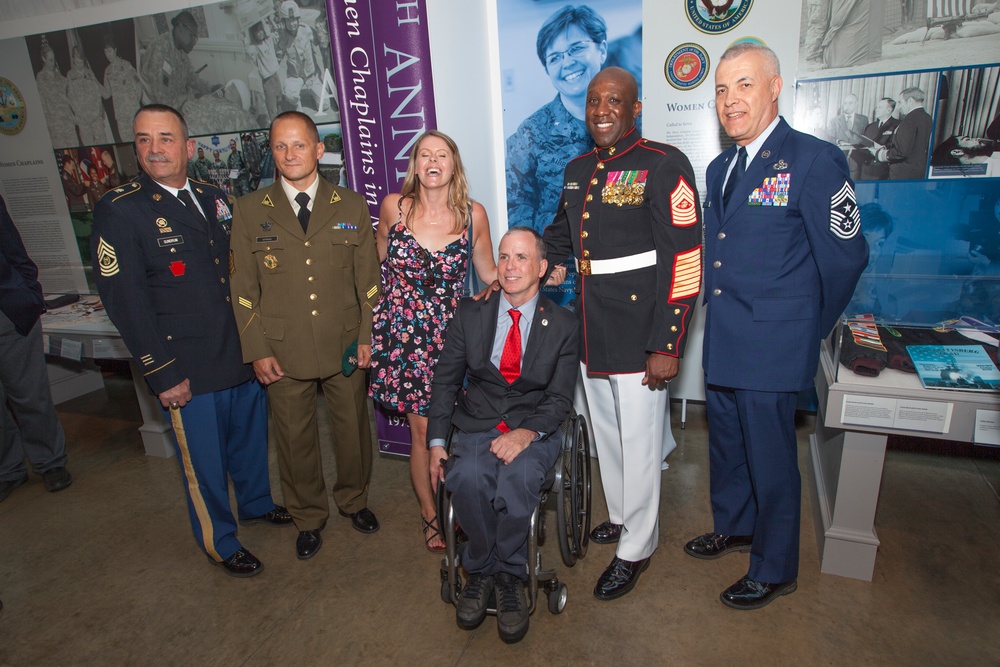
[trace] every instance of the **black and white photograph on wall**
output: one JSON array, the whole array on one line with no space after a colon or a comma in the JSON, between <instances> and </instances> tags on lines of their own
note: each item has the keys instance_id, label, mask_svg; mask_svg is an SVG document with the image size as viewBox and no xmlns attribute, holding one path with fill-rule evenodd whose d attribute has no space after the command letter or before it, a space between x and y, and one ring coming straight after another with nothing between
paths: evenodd
<instances>
[{"instance_id":1,"label":"black and white photograph on wall","mask_svg":"<svg viewBox=\"0 0 1000 667\"><path fill-rule=\"evenodd\" d=\"M852 316L867 313L887 322L918 324L935 323L966 316L995 325L1000 323L1000 193L992 181L978 179L940 181L929 187L926 182L861 183L856 187L864 234L869 246L869 261L846 314ZM960 275L960 281L941 278Z\"/></svg>"},{"instance_id":2,"label":"black and white photograph on wall","mask_svg":"<svg viewBox=\"0 0 1000 667\"><path fill-rule=\"evenodd\" d=\"M499 5L500 61L502 86L508 226L524 225L541 231L553 221L560 199L564 168L569 161L591 149L593 143L584 121L585 99L590 79L603 68L614 65L625 68L634 74L642 88L642 0L596 0L583 4L566 4L564 0L507 0ZM563 306L573 301L575 272L571 271L561 288L545 288L545 293Z\"/></svg>"},{"instance_id":3,"label":"black and white photograph on wall","mask_svg":"<svg viewBox=\"0 0 1000 667\"><path fill-rule=\"evenodd\" d=\"M1000 177L1000 66L948 70L942 73L941 98L935 133L935 145L931 157L931 178L979 177Z\"/></svg>"},{"instance_id":4,"label":"black and white photograph on wall","mask_svg":"<svg viewBox=\"0 0 1000 667\"><path fill-rule=\"evenodd\" d=\"M856 181L877 180L912 180L925 178L940 76L938 72L927 71L878 76L798 82L796 92L795 127L839 146L848 160L852 179Z\"/></svg>"},{"instance_id":5,"label":"black and white photograph on wall","mask_svg":"<svg viewBox=\"0 0 1000 667\"><path fill-rule=\"evenodd\" d=\"M223 2L25 37L54 148L130 142L132 118L141 104L158 103L170 105L184 114L192 136L267 128L275 115L286 110L299 110L321 123L340 121L332 70L325 4L313 2L300 4L297 0L242 0L238 2Z\"/></svg>"},{"instance_id":6,"label":"black and white photograph on wall","mask_svg":"<svg viewBox=\"0 0 1000 667\"><path fill-rule=\"evenodd\" d=\"M861 74L906 69L936 68L990 63L1000 60L1000 4L994 0L803 0L800 33L799 71L834 70L834 74Z\"/></svg>"},{"instance_id":7,"label":"black and white photograph on wall","mask_svg":"<svg viewBox=\"0 0 1000 667\"><path fill-rule=\"evenodd\" d=\"M136 68L136 53L133 21L124 20L25 37L25 41L42 101L43 110L55 148L131 142L133 138L131 127L133 117L141 102L142 91Z\"/></svg>"}]
</instances>

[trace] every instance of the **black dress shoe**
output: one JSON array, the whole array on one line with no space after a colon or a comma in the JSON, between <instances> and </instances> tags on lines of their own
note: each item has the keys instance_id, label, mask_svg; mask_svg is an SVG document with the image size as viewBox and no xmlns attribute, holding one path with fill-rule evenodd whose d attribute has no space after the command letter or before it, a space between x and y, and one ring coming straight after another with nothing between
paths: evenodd
<instances>
[{"instance_id":1,"label":"black dress shoe","mask_svg":"<svg viewBox=\"0 0 1000 667\"><path fill-rule=\"evenodd\" d=\"M72 483L72 477L66 468L61 466L45 471L42 475L44 484L47 491L52 492L56 492L66 488Z\"/></svg>"},{"instance_id":2,"label":"black dress shoe","mask_svg":"<svg viewBox=\"0 0 1000 667\"><path fill-rule=\"evenodd\" d=\"M750 552L754 536L729 536L712 533L706 533L688 542L684 548L685 553L691 556L702 559L715 559L734 551Z\"/></svg>"},{"instance_id":3,"label":"black dress shoe","mask_svg":"<svg viewBox=\"0 0 1000 667\"><path fill-rule=\"evenodd\" d=\"M620 539L623 526L620 524L616 524L609 521L605 521L592 530L590 536L590 540L598 544L606 544L617 543Z\"/></svg>"},{"instance_id":4,"label":"black dress shoe","mask_svg":"<svg viewBox=\"0 0 1000 667\"><path fill-rule=\"evenodd\" d=\"M797 581L793 580L789 582L773 584L753 581L749 576L745 576L720 594L720 598L723 603L733 608L743 610L750 610L762 608L778 597L792 593L797 589Z\"/></svg>"},{"instance_id":5,"label":"black dress shoe","mask_svg":"<svg viewBox=\"0 0 1000 667\"><path fill-rule=\"evenodd\" d=\"M457 624L464 629L471 630L479 626L486 616L488 604L494 590L494 579L491 575L477 574L472 574L461 594L456 605L456 616Z\"/></svg>"},{"instance_id":6,"label":"black dress shoe","mask_svg":"<svg viewBox=\"0 0 1000 667\"><path fill-rule=\"evenodd\" d=\"M599 579L594 590L595 597L600 600L612 600L623 596L634 588L639 576L649 565L649 558L634 562L620 559L616 555Z\"/></svg>"},{"instance_id":7,"label":"black dress shoe","mask_svg":"<svg viewBox=\"0 0 1000 667\"><path fill-rule=\"evenodd\" d=\"M303 560L310 558L316 554L322 545L322 539L319 530L311 530L307 531L301 531L298 536L296 542L296 549L298 558Z\"/></svg>"},{"instance_id":8,"label":"black dress shoe","mask_svg":"<svg viewBox=\"0 0 1000 667\"><path fill-rule=\"evenodd\" d=\"M351 513L347 513L342 510L338 510L341 516L350 518L354 528L360 532L370 534L378 531L380 527L379 523L373 512L367 508L363 508L357 512Z\"/></svg>"},{"instance_id":9,"label":"black dress shoe","mask_svg":"<svg viewBox=\"0 0 1000 667\"><path fill-rule=\"evenodd\" d=\"M523 639L528 629L529 623L528 607L526 601L523 581L512 574L502 572L496 575L495 580L497 611L497 627L500 638L507 643L515 643Z\"/></svg>"},{"instance_id":10,"label":"black dress shoe","mask_svg":"<svg viewBox=\"0 0 1000 667\"><path fill-rule=\"evenodd\" d=\"M214 564L222 567L231 576L243 578L254 576L260 573L263 568L263 564L252 554L244 548L240 548L226 560L219 562L209 557L210 561Z\"/></svg>"},{"instance_id":11,"label":"black dress shoe","mask_svg":"<svg viewBox=\"0 0 1000 667\"><path fill-rule=\"evenodd\" d=\"M15 489L21 486L27 481L27 477L14 480L0 480L0 501L2 501Z\"/></svg>"},{"instance_id":12,"label":"black dress shoe","mask_svg":"<svg viewBox=\"0 0 1000 667\"><path fill-rule=\"evenodd\" d=\"M283 506L275 505L273 509L262 515L258 516L239 520L241 524L248 525L256 524L262 522L274 525L286 525L291 524L293 520L287 509Z\"/></svg>"}]
</instances>

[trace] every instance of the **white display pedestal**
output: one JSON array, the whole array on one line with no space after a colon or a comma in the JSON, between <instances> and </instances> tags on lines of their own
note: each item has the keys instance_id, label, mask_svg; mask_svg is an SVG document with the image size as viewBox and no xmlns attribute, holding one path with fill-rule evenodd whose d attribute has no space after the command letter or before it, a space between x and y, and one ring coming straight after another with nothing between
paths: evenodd
<instances>
[{"instance_id":1,"label":"white display pedestal","mask_svg":"<svg viewBox=\"0 0 1000 667\"><path fill-rule=\"evenodd\" d=\"M819 402L815 433L810 437L810 452L816 484L815 508L818 546L822 572L871 582L879 542L874 526L888 433L973 443L977 411L1000 411L1000 394L924 389L916 375L888 369L875 378L859 376L839 364L839 353L826 341L821 352L816 384ZM887 417L898 405L897 418L902 419L904 409L925 407L928 414L948 413L947 421L928 420L925 431L886 425ZM850 405L870 401L879 408L879 414L864 423L865 417L845 416L845 401Z\"/></svg>"},{"instance_id":2,"label":"white display pedestal","mask_svg":"<svg viewBox=\"0 0 1000 667\"><path fill-rule=\"evenodd\" d=\"M175 455L171 425L155 396L151 394L143 378L142 372L131 358L117 331L100 308L88 307L100 303L94 298L42 314L42 324L48 358L48 368L54 403L59 403L102 388L104 384L101 374L92 360L100 358L129 359L130 369L143 423L139 428L146 455L169 458ZM73 370L78 365L81 371Z\"/></svg>"}]
</instances>

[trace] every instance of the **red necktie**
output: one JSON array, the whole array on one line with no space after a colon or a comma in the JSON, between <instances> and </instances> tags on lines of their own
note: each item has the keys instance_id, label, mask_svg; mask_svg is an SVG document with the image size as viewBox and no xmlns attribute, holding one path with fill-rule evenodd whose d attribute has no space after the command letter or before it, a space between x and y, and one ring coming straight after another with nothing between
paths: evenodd
<instances>
[{"instance_id":1,"label":"red necktie","mask_svg":"<svg viewBox=\"0 0 1000 667\"><path fill-rule=\"evenodd\" d=\"M519 326L519 320L522 314L516 309L509 309L509 314L512 320L512 324L508 332L501 356L499 369L504 378L511 384L520 376L521 354L521 336Z\"/></svg>"}]
</instances>

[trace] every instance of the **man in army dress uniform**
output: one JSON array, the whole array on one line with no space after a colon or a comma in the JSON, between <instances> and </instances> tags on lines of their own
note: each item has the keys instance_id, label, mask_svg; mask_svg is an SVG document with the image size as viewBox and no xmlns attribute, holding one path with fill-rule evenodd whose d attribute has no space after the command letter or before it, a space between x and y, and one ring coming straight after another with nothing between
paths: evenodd
<instances>
[{"instance_id":1,"label":"man in army dress uniform","mask_svg":"<svg viewBox=\"0 0 1000 667\"><path fill-rule=\"evenodd\" d=\"M379 530L378 520L367 506L372 457L365 376L349 367L349 349L356 343L356 366L366 369L370 362L373 306L378 302L381 282L372 224L365 201L359 194L332 185L318 175L318 161L325 151L314 122L304 113L290 111L277 115L270 127L270 144L280 177L273 185L239 199L234 213L233 236L234 276L232 286L233 303L246 361L251 362L259 381L267 386L285 501L300 533L295 546L300 560L312 557L322 545L320 533L329 516L329 502L324 482L316 412L316 385L322 388L329 411L337 476L332 494L342 516L350 517L354 528L367 534Z\"/></svg>"},{"instance_id":2,"label":"man in army dress uniform","mask_svg":"<svg viewBox=\"0 0 1000 667\"><path fill-rule=\"evenodd\" d=\"M569 256L577 257L581 279L576 308L583 322L581 347L583 382L590 410L610 520L597 527L592 535L600 543L618 542L617 553L599 580L593 594L603 601L617 598L631 591L657 545L661 450L666 424L667 383L677 374L692 311L699 292L701 269L701 224L693 171L687 158L676 148L642 139L634 123L641 110L635 77L619 67L605 68L592 79L587 96L586 123L597 147L567 164L559 212L544 234L551 267Z\"/></svg>"},{"instance_id":3,"label":"man in army dress uniform","mask_svg":"<svg viewBox=\"0 0 1000 667\"><path fill-rule=\"evenodd\" d=\"M198 41L198 25L192 14L184 9L171 19L172 30L156 37L147 48L143 57L142 72L150 97L154 102L180 109L187 99L210 93L213 87L194 72L188 56Z\"/></svg>"},{"instance_id":4,"label":"man in army dress uniform","mask_svg":"<svg viewBox=\"0 0 1000 667\"><path fill-rule=\"evenodd\" d=\"M137 156L143 171L135 180L106 194L95 207L92 245L95 279L106 310L164 409L170 414L195 537L211 560L233 576L248 577L259 573L263 564L240 544L229 500L227 476L232 478L241 522L291 523L288 511L272 502L268 475L266 397L241 355L238 333L229 303L230 252L229 237L232 215L224 192L203 183L192 184L187 177L187 164L195 149L182 116L170 107L154 104L140 109L133 124Z\"/></svg>"}]
</instances>

